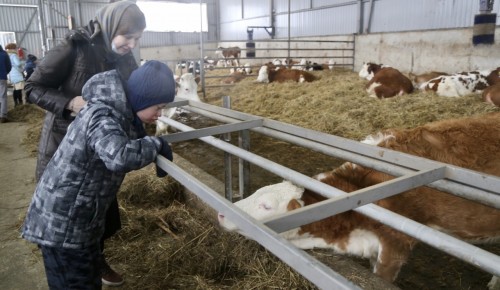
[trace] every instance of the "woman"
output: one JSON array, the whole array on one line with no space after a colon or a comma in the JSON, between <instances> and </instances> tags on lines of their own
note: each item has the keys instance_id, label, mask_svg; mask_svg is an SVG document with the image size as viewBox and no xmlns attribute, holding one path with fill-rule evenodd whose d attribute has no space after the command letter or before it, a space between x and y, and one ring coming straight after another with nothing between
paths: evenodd
<instances>
[{"instance_id":1,"label":"woman","mask_svg":"<svg viewBox=\"0 0 500 290\"><path fill-rule=\"evenodd\" d=\"M135 3L127 1L120 1L108 5L97 11L96 16L87 26L69 32L64 41L59 45L50 50L37 67L26 84L26 90L29 100L47 111L44 122L40 141L36 172L36 179L39 180L47 164L54 154L66 133L69 124L73 121L74 117L86 103L81 97L83 85L95 74L109 70L116 69L122 78L126 81L132 71L138 67L131 50L136 46L146 26L144 15ZM101 242L101 250L104 250L104 240L113 235L121 226L118 205L115 198L107 213L106 220L106 227ZM117 286L123 283L122 277L110 268L103 255L102 260L102 282L107 285Z\"/></svg>"},{"instance_id":2,"label":"woman","mask_svg":"<svg viewBox=\"0 0 500 290\"><path fill-rule=\"evenodd\" d=\"M14 87L13 96L15 106L21 105L23 103L22 99L23 91L25 85L23 71L24 66L24 62L18 57L17 50L17 45L14 43L10 43L5 46L6 50L9 55L12 68L9 74L10 81Z\"/></svg>"}]
</instances>

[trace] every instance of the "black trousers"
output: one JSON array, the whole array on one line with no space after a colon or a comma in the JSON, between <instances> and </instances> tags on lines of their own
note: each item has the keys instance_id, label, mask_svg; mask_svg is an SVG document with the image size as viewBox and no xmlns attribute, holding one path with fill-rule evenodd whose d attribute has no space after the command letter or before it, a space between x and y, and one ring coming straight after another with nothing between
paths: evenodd
<instances>
[{"instance_id":1,"label":"black trousers","mask_svg":"<svg viewBox=\"0 0 500 290\"><path fill-rule=\"evenodd\" d=\"M22 97L22 90L14 90L13 93L14 104L17 105L23 104Z\"/></svg>"},{"instance_id":2,"label":"black trousers","mask_svg":"<svg viewBox=\"0 0 500 290\"><path fill-rule=\"evenodd\" d=\"M39 246L42 253L49 290L85 289L83 290L101 290L102 286L100 268L101 258L99 244L92 247L84 249L73 249L59 248L43 246Z\"/></svg>"},{"instance_id":3,"label":"black trousers","mask_svg":"<svg viewBox=\"0 0 500 290\"><path fill-rule=\"evenodd\" d=\"M116 198L115 198L106 213L105 226L105 230L100 242L101 250L104 250L104 241L114 235L117 231L121 229L121 222L118 203Z\"/></svg>"}]
</instances>

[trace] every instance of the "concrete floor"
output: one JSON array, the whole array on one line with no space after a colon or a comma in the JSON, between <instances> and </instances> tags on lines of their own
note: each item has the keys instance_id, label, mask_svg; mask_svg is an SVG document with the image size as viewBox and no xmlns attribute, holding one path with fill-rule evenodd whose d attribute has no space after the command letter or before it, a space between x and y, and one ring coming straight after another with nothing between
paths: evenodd
<instances>
[{"instance_id":1,"label":"concrete floor","mask_svg":"<svg viewBox=\"0 0 500 290\"><path fill-rule=\"evenodd\" d=\"M36 246L20 238L20 229L35 186L34 177L36 158L30 157L27 152L20 144L28 125L22 123L10 122L0 124L0 158L1 162L0 173L0 288L5 290L48 289L41 255ZM13 101L10 93L8 99L11 108Z\"/></svg>"}]
</instances>

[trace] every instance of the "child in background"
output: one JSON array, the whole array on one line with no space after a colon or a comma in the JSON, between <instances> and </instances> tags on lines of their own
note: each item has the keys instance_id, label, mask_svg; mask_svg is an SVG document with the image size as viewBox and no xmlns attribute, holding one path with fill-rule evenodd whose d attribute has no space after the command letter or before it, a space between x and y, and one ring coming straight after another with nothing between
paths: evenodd
<instances>
[{"instance_id":1,"label":"child in background","mask_svg":"<svg viewBox=\"0 0 500 290\"><path fill-rule=\"evenodd\" d=\"M36 65L37 57L31 54L29 54L28 53L27 58L24 68L24 74L25 80L28 80L31 75L36 67Z\"/></svg>"},{"instance_id":2,"label":"child in background","mask_svg":"<svg viewBox=\"0 0 500 290\"><path fill-rule=\"evenodd\" d=\"M25 83L24 74L23 76L24 63L18 55L17 48L17 44L13 43L10 43L5 46L5 49L9 55L11 64L12 64L12 68L9 74L10 81L14 87L13 93L13 97L15 106L23 104L22 100Z\"/></svg>"},{"instance_id":3,"label":"child in background","mask_svg":"<svg viewBox=\"0 0 500 290\"><path fill-rule=\"evenodd\" d=\"M115 198L126 173L143 167L156 160L158 153L172 161L172 153L168 143L159 137L146 136L142 122L154 123L161 114L161 109L175 98L175 84L172 72L165 64L157 61L148 61L132 73L127 81L122 80L119 73L115 70L100 73L91 78L84 86L82 96L87 103L70 126L64 139L43 173L38 183L22 229L23 238L38 244L43 256L46 274L50 289L101 289L100 262L100 240L104 230L104 222L107 209Z\"/></svg>"}]
</instances>

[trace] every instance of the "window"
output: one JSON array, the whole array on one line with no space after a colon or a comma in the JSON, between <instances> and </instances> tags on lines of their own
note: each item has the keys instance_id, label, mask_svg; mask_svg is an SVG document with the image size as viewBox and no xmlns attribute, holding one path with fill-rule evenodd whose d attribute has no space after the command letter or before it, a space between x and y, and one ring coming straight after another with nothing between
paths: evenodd
<instances>
[{"instance_id":1,"label":"window","mask_svg":"<svg viewBox=\"0 0 500 290\"><path fill-rule=\"evenodd\" d=\"M165 32L169 31L188 32L200 32L200 30L207 31L207 11L206 4L191 4L168 2L138 1L137 4L146 16L146 31L150 31Z\"/></svg>"}]
</instances>

